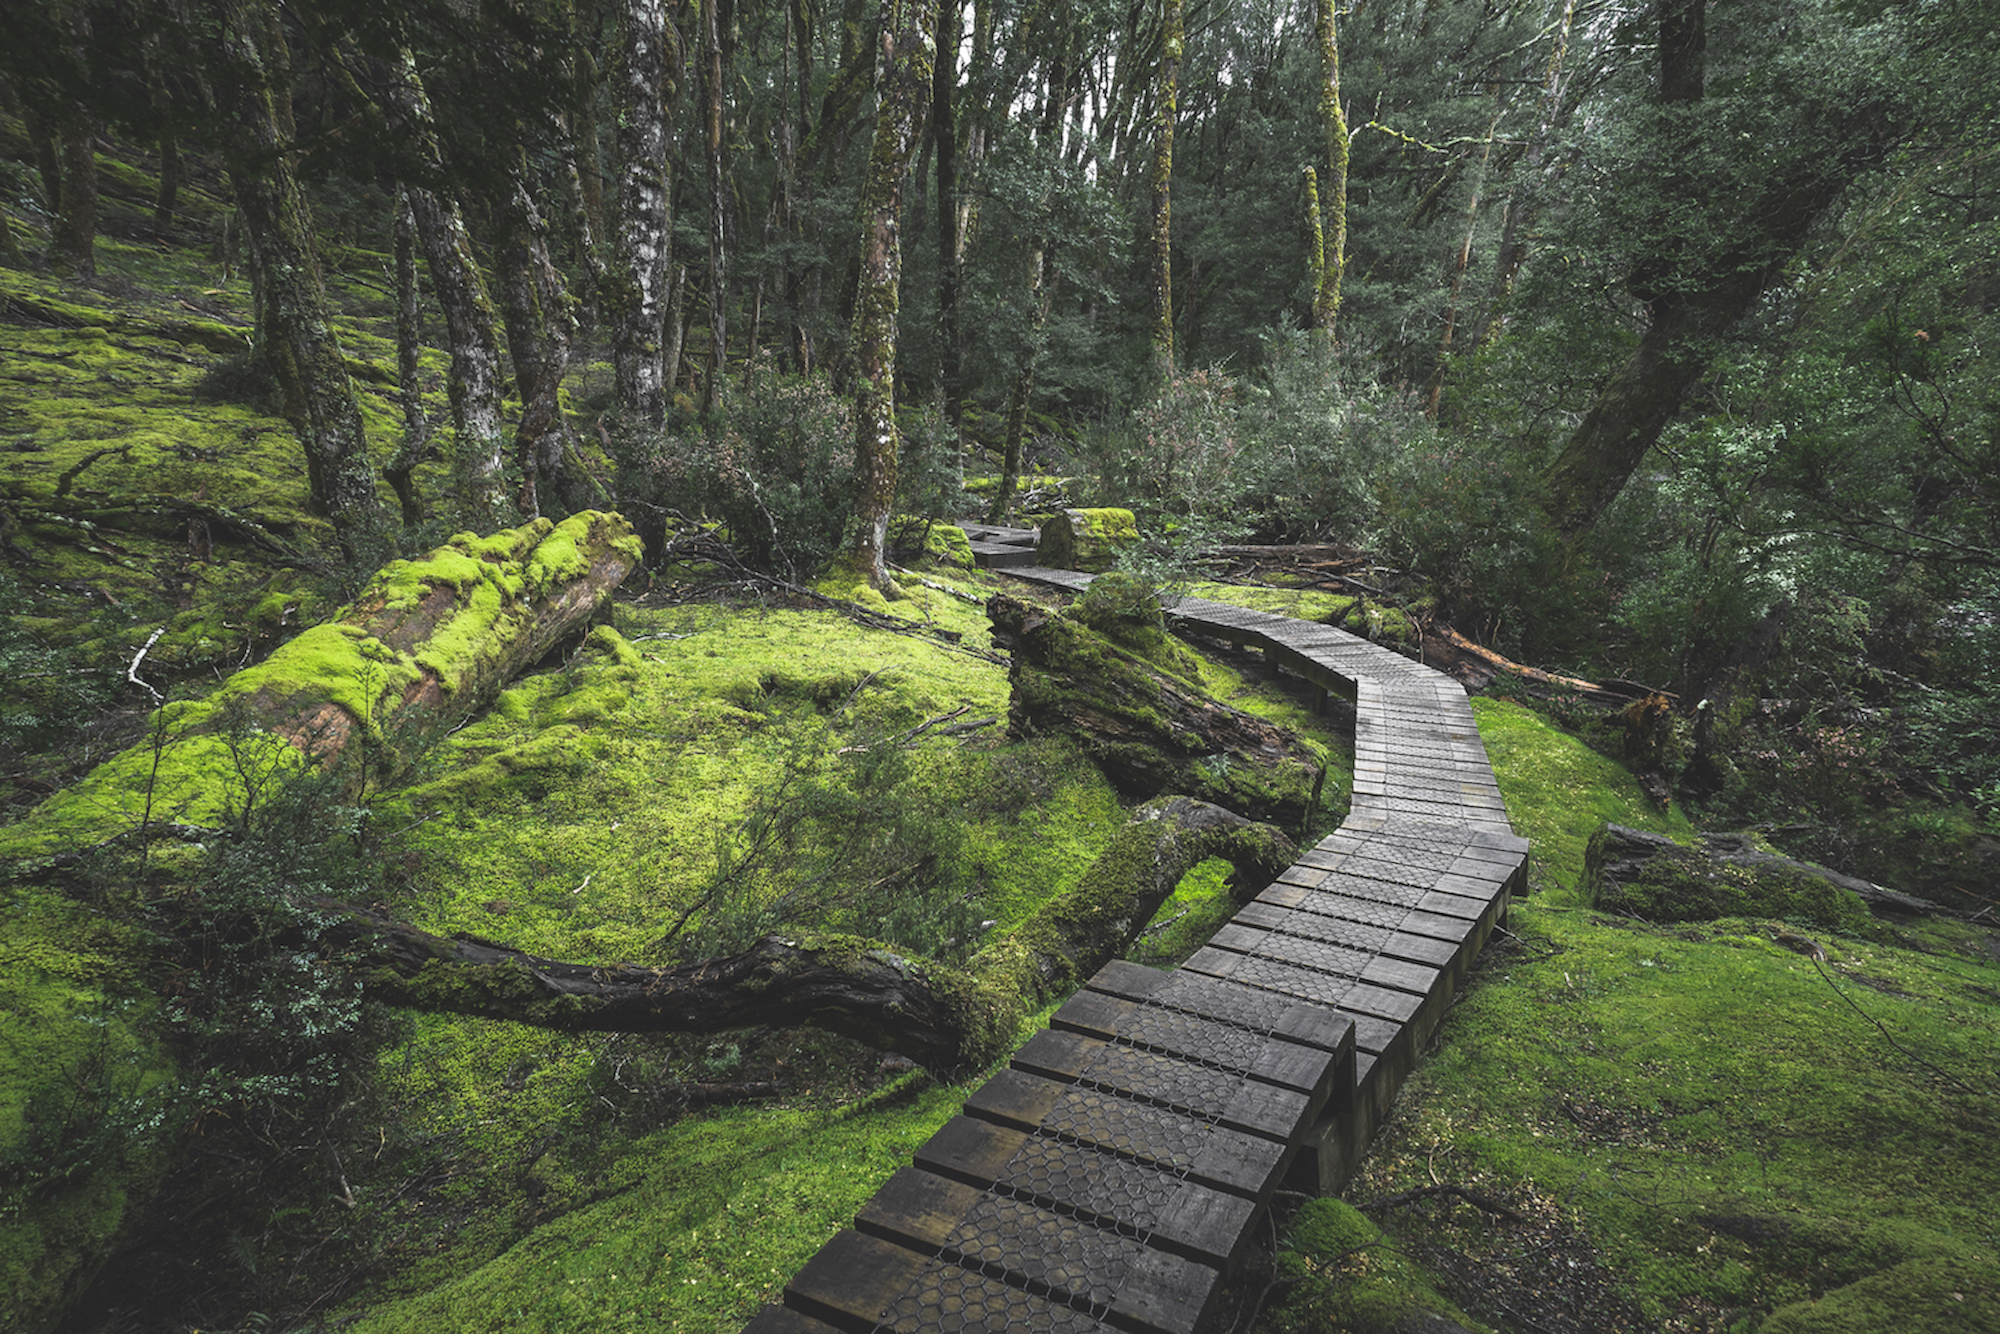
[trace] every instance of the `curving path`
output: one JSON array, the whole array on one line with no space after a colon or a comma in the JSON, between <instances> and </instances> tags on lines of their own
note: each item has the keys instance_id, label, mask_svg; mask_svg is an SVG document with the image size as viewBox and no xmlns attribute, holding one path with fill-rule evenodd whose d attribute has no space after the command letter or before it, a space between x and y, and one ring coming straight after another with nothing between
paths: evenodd
<instances>
[{"instance_id":1,"label":"curving path","mask_svg":"<svg viewBox=\"0 0 2000 1334\"><path fill-rule=\"evenodd\" d=\"M745 1334L869 1334L873 1331L1160 1331L1193 1334L1281 1179L1324 1194L1343 1183L1514 891L1523 886L1528 842L1513 833L1463 691L1452 679L1357 637L1326 626L1188 597L1167 613L1181 631L1262 649L1272 663L1355 705L1356 773L1350 818L1249 903L1179 970L1167 972L1118 961L1105 967L886 1184L854 1220L806 1264ZM976 556L1020 578L1079 591L1091 576L1033 565L1032 530L969 529Z\"/></svg>"}]
</instances>

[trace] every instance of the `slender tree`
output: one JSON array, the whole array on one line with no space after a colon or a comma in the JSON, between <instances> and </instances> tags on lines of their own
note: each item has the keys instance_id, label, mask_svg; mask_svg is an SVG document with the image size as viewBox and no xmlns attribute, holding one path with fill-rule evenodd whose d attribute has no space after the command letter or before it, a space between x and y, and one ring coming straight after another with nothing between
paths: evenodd
<instances>
[{"instance_id":1,"label":"slender tree","mask_svg":"<svg viewBox=\"0 0 2000 1334\"><path fill-rule=\"evenodd\" d=\"M1151 175L1151 281L1152 303L1151 350L1153 376L1162 383L1171 378L1175 367L1172 277L1171 198L1175 123L1178 109L1180 69L1184 51L1184 0L1162 0L1161 54L1156 85L1153 165Z\"/></svg>"},{"instance_id":2,"label":"slender tree","mask_svg":"<svg viewBox=\"0 0 2000 1334\"><path fill-rule=\"evenodd\" d=\"M895 360L901 269L900 222L902 183L925 111L935 55L929 22L914 0L883 0L881 32L883 66L874 138L862 201L863 231L854 324L856 460L860 481L853 560L857 571L875 588L887 585L887 529L896 491L899 438L894 416Z\"/></svg>"},{"instance_id":3,"label":"slender tree","mask_svg":"<svg viewBox=\"0 0 2000 1334\"><path fill-rule=\"evenodd\" d=\"M1328 365L1336 339L1347 251L1347 200L1351 139L1340 87L1340 57L1334 0L1315 0L1315 32L1320 68L1318 110L1330 168L1323 193L1318 190L1320 217L1318 224L1320 241L1313 305L1314 343Z\"/></svg>"},{"instance_id":4,"label":"slender tree","mask_svg":"<svg viewBox=\"0 0 2000 1334\"><path fill-rule=\"evenodd\" d=\"M634 421L655 427L664 422L672 366L666 359L668 290L671 271L672 114L677 101L683 63L680 38L670 19L669 0L626 0L621 16L622 76L618 117L618 231L602 294L611 326L617 400Z\"/></svg>"}]
</instances>

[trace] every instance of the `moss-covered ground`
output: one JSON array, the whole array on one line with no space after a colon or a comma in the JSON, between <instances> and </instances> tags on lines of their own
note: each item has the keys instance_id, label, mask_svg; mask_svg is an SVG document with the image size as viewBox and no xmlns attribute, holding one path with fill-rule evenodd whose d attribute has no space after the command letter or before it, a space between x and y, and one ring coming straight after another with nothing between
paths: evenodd
<instances>
[{"instance_id":1,"label":"moss-covered ground","mask_svg":"<svg viewBox=\"0 0 2000 1334\"><path fill-rule=\"evenodd\" d=\"M1446 1310L1496 1330L1969 1331L2000 1329L2000 1230L1989 1205L2000 1189L1991 1143L2000 1126L2000 964L1989 940L1955 928L1887 932L1890 941L1839 937L1808 923L1734 919L1662 928L1589 910L1575 891L1587 829L1604 817L1674 835L1685 824L1653 809L1617 768L1519 705L1477 702L1481 728L1516 825L1536 842L1537 893L1517 905L1402 1095L1346 1198L1362 1206L1428 1192L1373 1215L1387 1236L1339 1261L1325 1220L1296 1224L1284 1272L1301 1279L1263 1328L1385 1330L1415 1309ZM1822 964L1775 939L1807 932L1827 953ZM1497 1214L1450 1188L1512 1211Z\"/></svg>"}]
</instances>

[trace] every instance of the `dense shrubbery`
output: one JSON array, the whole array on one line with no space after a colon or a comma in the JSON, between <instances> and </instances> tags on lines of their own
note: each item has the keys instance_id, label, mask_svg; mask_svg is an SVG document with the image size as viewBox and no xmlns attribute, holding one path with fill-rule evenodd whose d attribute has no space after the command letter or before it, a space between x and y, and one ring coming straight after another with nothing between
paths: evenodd
<instances>
[{"instance_id":1,"label":"dense shrubbery","mask_svg":"<svg viewBox=\"0 0 2000 1334\"><path fill-rule=\"evenodd\" d=\"M668 514L721 520L735 553L752 563L796 577L809 574L839 550L856 494L850 404L835 395L825 378L801 378L758 367L745 385L720 394L721 409L707 422L678 421L661 433L631 433L612 443L618 456L620 498L653 544L659 540Z\"/></svg>"}]
</instances>

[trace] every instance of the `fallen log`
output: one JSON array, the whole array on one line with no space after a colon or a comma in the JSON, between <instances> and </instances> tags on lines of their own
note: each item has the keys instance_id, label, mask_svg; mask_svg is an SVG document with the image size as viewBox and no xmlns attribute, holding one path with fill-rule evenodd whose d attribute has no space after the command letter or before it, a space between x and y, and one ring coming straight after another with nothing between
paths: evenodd
<instances>
[{"instance_id":1,"label":"fallen log","mask_svg":"<svg viewBox=\"0 0 2000 1334\"><path fill-rule=\"evenodd\" d=\"M1586 851L1585 884L1595 907L1657 922L1707 920L1724 917L1764 917L1803 920L1855 935L1871 934L1870 914L1909 915L1948 912L1940 906L1762 848L1747 834L1704 834L1702 847L1685 847L1663 836L1606 822L1595 832Z\"/></svg>"},{"instance_id":2,"label":"fallen log","mask_svg":"<svg viewBox=\"0 0 2000 1334\"><path fill-rule=\"evenodd\" d=\"M237 673L205 700L170 702L153 714L146 741L99 766L81 781L51 797L0 838L0 855L34 856L83 847L164 823L223 827L238 819L274 785L311 767L338 770L352 790L395 766L412 736L450 726L490 701L504 684L589 620L640 558L639 540L621 516L585 511L555 525L544 519L485 538L463 533L422 559L390 563L334 619L306 631L276 650L265 662Z\"/></svg>"},{"instance_id":3,"label":"fallen log","mask_svg":"<svg viewBox=\"0 0 2000 1334\"><path fill-rule=\"evenodd\" d=\"M313 903L315 913L335 918L316 947L360 978L368 995L392 1005L517 1022L560 1031L712 1033L760 1025L819 1027L905 1056L939 1074L983 1067L1005 1051L1026 1015L1074 989L1127 946L1190 869L1212 855L1231 861L1246 892L1254 893L1293 862L1297 850L1283 832L1187 797L1165 797L1141 806L1079 882L957 969L903 954L877 942L842 936L766 936L739 954L676 966L596 965L547 959L469 935L441 938L370 909L327 901Z\"/></svg>"},{"instance_id":4,"label":"fallen log","mask_svg":"<svg viewBox=\"0 0 2000 1334\"><path fill-rule=\"evenodd\" d=\"M988 616L1013 647L1009 725L1014 734L1058 733L1076 737L1113 783L1132 795L1182 791L1290 829L1300 828L1319 800L1325 757L1293 733L1214 699L1192 679L1146 660L1070 616L1053 613L1002 594L989 600Z\"/></svg>"}]
</instances>

